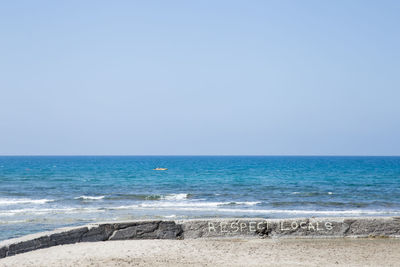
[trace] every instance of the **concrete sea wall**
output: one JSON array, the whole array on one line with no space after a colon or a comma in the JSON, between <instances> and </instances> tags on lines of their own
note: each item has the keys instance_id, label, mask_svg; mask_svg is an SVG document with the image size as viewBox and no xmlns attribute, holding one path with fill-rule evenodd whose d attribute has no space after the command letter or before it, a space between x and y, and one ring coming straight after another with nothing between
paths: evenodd
<instances>
[{"instance_id":1,"label":"concrete sea wall","mask_svg":"<svg viewBox=\"0 0 400 267\"><path fill-rule=\"evenodd\" d=\"M325 238L334 237L338 238L351 237L363 238L370 237L400 238L400 217L361 217L359 218L318 218L274 219L263 219L257 218L253 219L243 218L221 219L208 219L165 221L140 221L118 222L89 224L84 226L69 228L63 228L52 231L35 234L0 242L0 258L52 246L82 242L90 242L114 240L145 239L183 239L206 238Z\"/></svg>"}]
</instances>

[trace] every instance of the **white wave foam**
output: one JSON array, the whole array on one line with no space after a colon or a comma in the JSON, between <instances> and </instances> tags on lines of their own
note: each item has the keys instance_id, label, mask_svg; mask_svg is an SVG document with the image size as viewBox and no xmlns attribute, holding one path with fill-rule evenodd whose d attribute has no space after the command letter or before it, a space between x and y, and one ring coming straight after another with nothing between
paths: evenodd
<instances>
[{"instance_id":1,"label":"white wave foam","mask_svg":"<svg viewBox=\"0 0 400 267\"><path fill-rule=\"evenodd\" d=\"M250 214L292 214L311 215L332 215L383 215L387 214L396 215L400 215L400 211L386 210L388 211L376 210L326 210L322 211L318 210L293 210L271 209L255 209L225 208L223 204L228 202L209 202L207 203L183 203L172 205L172 203L163 203L162 205L144 204L124 206L112 207L106 209L113 210L137 209L140 210L153 210L186 211L200 211L218 212L227 213Z\"/></svg>"},{"instance_id":2,"label":"white wave foam","mask_svg":"<svg viewBox=\"0 0 400 267\"><path fill-rule=\"evenodd\" d=\"M229 203L227 202L198 202L200 203L192 202L159 202L153 203L155 202L151 203L144 203L132 205L127 205L111 207L107 207L106 209L111 210L115 210L136 209L142 209L140 210L146 209L157 210L155 209L169 210L169 209L173 210L183 208L194 208L192 209L201 208L218 208L216 207Z\"/></svg>"},{"instance_id":3,"label":"white wave foam","mask_svg":"<svg viewBox=\"0 0 400 267\"><path fill-rule=\"evenodd\" d=\"M209 207L230 206L238 205L247 206L253 206L258 204L262 202L208 202L186 201L160 201L158 202L150 202L152 203L145 202L137 205L137 206L142 207L154 208L161 207L167 208L168 207Z\"/></svg>"},{"instance_id":4,"label":"white wave foam","mask_svg":"<svg viewBox=\"0 0 400 267\"><path fill-rule=\"evenodd\" d=\"M180 194L170 194L163 197L160 199L171 200L184 200L188 198L188 194L182 193L178 193Z\"/></svg>"},{"instance_id":5,"label":"white wave foam","mask_svg":"<svg viewBox=\"0 0 400 267\"><path fill-rule=\"evenodd\" d=\"M227 204L230 202L188 202L168 201L164 201L166 202L159 201L161 202L142 203L137 205L137 206L142 207L154 208L161 207L217 207L221 205Z\"/></svg>"},{"instance_id":6,"label":"white wave foam","mask_svg":"<svg viewBox=\"0 0 400 267\"><path fill-rule=\"evenodd\" d=\"M189 201L183 202L169 201L171 202L151 203L145 203L133 205L110 207L100 207L88 208L76 207L54 208L55 209L47 208L40 209L38 208L31 208L8 210L4 210L0 211L0 216L6 217L20 215L27 216L53 214L64 214L95 213L102 213L113 210L139 210L144 211L149 210L157 212L157 210L164 211L169 211L173 214L184 211L196 212L210 212L217 213L240 214L262 214L266 216L271 214L302 215L306 216L321 215L333 216L348 215L400 215L400 210L298 210L276 209L254 209L239 208L241 204L239 204L231 208L225 205L230 202L201 202ZM250 206L256 205L257 202L243 202Z\"/></svg>"},{"instance_id":7,"label":"white wave foam","mask_svg":"<svg viewBox=\"0 0 400 267\"><path fill-rule=\"evenodd\" d=\"M252 206L262 203L260 202L233 202L234 204L243 205L247 205Z\"/></svg>"},{"instance_id":8,"label":"white wave foam","mask_svg":"<svg viewBox=\"0 0 400 267\"><path fill-rule=\"evenodd\" d=\"M45 203L54 201L55 200L47 199L11 199L3 198L1 199L0 200L0 205L7 205L24 204L45 204Z\"/></svg>"},{"instance_id":9,"label":"white wave foam","mask_svg":"<svg viewBox=\"0 0 400 267\"><path fill-rule=\"evenodd\" d=\"M89 200L99 200L104 199L105 196L89 196L81 195L83 196L75 197L74 199Z\"/></svg>"},{"instance_id":10,"label":"white wave foam","mask_svg":"<svg viewBox=\"0 0 400 267\"><path fill-rule=\"evenodd\" d=\"M202 211L223 212L230 213L253 214L266 214L264 215L273 214L293 214L316 215L383 215L385 214L400 215L400 211L389 211L361 210L346 210L340 211L332 210L328 211L308 210L276 210L242 209L236 209L232 208L232 209L225 208L197 207L179 207L169 208L159 207L158 209L166 210L185 211ZM142 207L138 206L137 208L147 209L146 207ZM153 209L157 209L155 206Z\"/></svg>"},{"instance_id":11,"label":"white wave foam","mask_svg":"<svg viewBox=\"0 0 400 267\"><path fill-rule=\"evenodd\" d=\"M81 213L94 213L105 212L105 210L104 209L96 208L56 208L54 209L19 209L2 211L0 212L0 216L5 216L5 217L17 215L35 215L54 214L60 214Z\"/></svg>"},{"instance_id":12,"label":"white wave foam","mask_svg":"<svg viewBox=\"0 0 400 267\"><path fill-rule=\"evenodd\" d=\"M4 221L0 220L0 225L7 224L12 224L25 223L28 221L26 220L16 220L12 221L14 220L8 221Z\"/></svg>"}]
</instances>

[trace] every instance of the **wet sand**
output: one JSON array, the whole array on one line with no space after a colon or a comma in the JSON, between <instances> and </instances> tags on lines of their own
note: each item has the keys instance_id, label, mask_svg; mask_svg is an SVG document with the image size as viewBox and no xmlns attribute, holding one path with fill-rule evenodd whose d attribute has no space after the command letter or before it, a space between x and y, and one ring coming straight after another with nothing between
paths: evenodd
<instances>
[{"instance_id":1,"label":"wet sand","mask_svg":"<svg viewBox=\"0 0 400 267\"><path fill-rule=\"evenodd\" d=\"M237 266L337 266L400 266L400 239L341 239L205 239L183 240L137 240L85 243L57 246L8 257L0 260L0 266L193 266L220 266L224 265Z\"/></svg>"}]
</instances>

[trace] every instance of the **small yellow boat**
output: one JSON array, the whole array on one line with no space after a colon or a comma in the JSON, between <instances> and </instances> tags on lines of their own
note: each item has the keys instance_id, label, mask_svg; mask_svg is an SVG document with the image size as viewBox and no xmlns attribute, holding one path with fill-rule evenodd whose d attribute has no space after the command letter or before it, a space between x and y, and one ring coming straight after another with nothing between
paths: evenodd
<instances>
[{"instance_id":1,"label":"small yellow boat","mask_svg":"<svg viewBox=\"0 0 400 267\"><path fill-rule=\"evenodd\" d=\"M160 171L169 170L166 168L160 168L158 167L152 170L154 170Z\"/></svg>"}]
</instances>

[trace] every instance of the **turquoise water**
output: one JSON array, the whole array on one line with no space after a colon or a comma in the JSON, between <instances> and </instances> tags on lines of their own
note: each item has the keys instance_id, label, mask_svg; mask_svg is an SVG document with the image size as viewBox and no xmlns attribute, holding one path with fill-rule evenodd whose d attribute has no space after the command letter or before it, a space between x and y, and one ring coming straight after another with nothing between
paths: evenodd
<instances>
[{"instance_id":1,"label":"turquoise water","mask_svg":"<svg viewBox=\"0 0 400 267\"><path fill-rule=\"evenodd\" d=\"M400 157L236 157L214 157L210 156L194 157L187 156L165 157L158 156L100 157L0 157L0 240L64 226L84 224L88 222L155 218L168 219L212 217L254 217L273 218L319 216L385 216L400 215ZM164 171L154 171L156 167L169 168Z\"/></svg>"}]
</instances>

